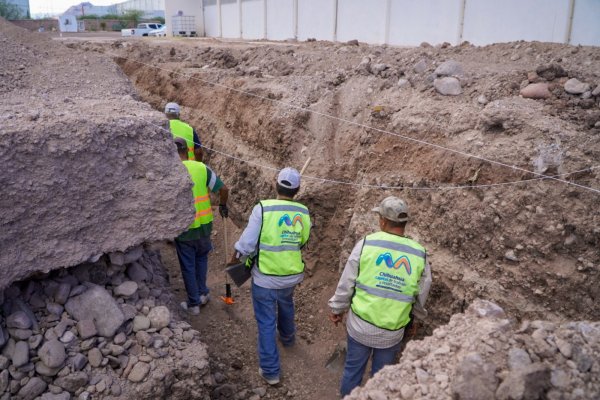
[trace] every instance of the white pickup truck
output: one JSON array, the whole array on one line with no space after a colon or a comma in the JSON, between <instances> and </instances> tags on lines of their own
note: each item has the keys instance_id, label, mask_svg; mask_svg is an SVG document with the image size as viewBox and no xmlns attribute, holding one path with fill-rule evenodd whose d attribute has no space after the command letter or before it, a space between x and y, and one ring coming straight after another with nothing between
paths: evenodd
<instances>
[{"instance_id":1,"label":"white pickup truck","mask_svg":"<svg viewBox=\"0 0 600 400\"><path fill-rule=\"evenodd\" d=\"M139 23L136 28L130 29L121 29L121 36L148 36L149 32L155 30L162 28L163 25L159 23Z\"/></svg>"}]
</instances>

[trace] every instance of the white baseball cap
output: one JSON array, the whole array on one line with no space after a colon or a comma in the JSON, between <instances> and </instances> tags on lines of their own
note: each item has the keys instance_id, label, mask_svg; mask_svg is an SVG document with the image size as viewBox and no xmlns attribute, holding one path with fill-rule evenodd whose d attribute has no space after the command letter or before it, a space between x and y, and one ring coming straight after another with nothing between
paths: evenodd
<instances>
[{"instance_id":1,"label":"white baseball cap","mask_svg":"<svg viewBox=\"0 0 600 400\"><path fill-rule=\"evenodd\" d=\"M164 112L166 113L179 114L180 114L180 107L177 103L171 102L166 104Z\"/></svg>"},{"instance_id":2,"label":"white baseball cap","mask_svg":"<svg viewBox=\"0 0 600 400\"><path fill-rule=\"evenodd\" d=\"M300 173L296 169L289 167L285 167L287 168L282 169L279 174L277 180L278 184L286 188L290 189L294 189L299 188L300 184Z\"/></svg>"}]
</instances>

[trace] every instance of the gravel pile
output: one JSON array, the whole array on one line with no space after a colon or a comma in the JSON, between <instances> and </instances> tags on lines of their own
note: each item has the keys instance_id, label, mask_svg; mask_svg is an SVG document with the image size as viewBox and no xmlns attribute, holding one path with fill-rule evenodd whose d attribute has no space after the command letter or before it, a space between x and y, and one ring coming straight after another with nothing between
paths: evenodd
<instances>
[{"instance_id":1,"label":"gravel pile","mask_svg":"<svg viewBox=\"0 0 600 400\"><path fill-rule=\"evenodd\" d=\"M497 304L477 299L464 313L454 315L448 324L435 329L432 336L420 341L409 342L398 365L386 367L363 387L355 390L345 399L365 400L406 399L493 399L506 400L529 399L600 399L600 322L571 322L560 324L544 321L524 321L517 327Z\"/></svg>"},{"instance_id":2,"label":"gravel pile","mask_svg":"<svg viewBox=\"0 0 600 400\"><path fill-rule=\"evenodd\" d=\"M186 322L175 320L167 306L172 302L166 274L158 253L138 247L126 253L119 253L101 257L97 262L83 264L70 269L57 270L47 275L14 284L0 294L2 313L0 317L0 399L53 399L148 398L199 399L208 398L214 378L210 375L207 348L198 339L198 333Z\"/></svg>"}]
</instances>

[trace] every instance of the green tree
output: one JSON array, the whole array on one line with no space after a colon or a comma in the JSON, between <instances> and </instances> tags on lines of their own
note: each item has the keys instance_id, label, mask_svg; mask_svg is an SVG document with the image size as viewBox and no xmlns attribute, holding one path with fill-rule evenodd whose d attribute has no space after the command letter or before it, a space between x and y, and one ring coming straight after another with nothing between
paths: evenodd
<instances>
[{"instance_id":1,"label":"green tree","mask_svg":"<svg viewBox=\"0 0 600 400\"><path fill-rule=\"evenodd\" d=\"M0 0L0 16L10 20L11 19L18 19L22 18L22 16L21 11L19 7L13 4L9 3L5 0Z\"/></svg>"},{"instance_id":2,"label":"green tree","mask_svg":"<svg viewBox=\"0 0 600 400\"><path fill-rule=\"evenodd\" d=\"M124 20L129 20L133 22L135 27L136 26L142 18L145 13L144 11L131 9L124 12L121 18Z\"/></svg>"}]
</instances>

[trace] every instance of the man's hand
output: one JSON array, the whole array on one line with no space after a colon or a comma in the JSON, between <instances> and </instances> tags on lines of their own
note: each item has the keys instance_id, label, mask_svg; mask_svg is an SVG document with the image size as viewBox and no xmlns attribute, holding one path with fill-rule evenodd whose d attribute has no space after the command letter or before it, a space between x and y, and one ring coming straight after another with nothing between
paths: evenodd
<instances>
[{"instance_id":1,"label":"man's hand","mask_svg":"<svg viewBox=\"0 0 600 400\"><path fill-rule=\"evenodd\" d=\"M236 253L237 253L235 250L228 264L229 265L234 265L239 263L241 261L237 258Z\"/></svg>"},{"instance_id":2,"label":"man's hand","mask_svg":"<svg viewBox=\"0 0 600 400\"><path fill-rule=\"evenodd\" d=\"M343 321L343 318L345 313L343 312L339 314L336 314L332 312L329 316L330 321L334 323L335 325L336 326Z\"/></svg>"},{"instance_id":3,"label":"man's hand","mask_svg":"<svg viewBox=\"0 0 600 400\"><path fill-rule=\"evenodd\" d=\"M220 204L219 207L219 214L220 214L222 218L228 218L228 208L226 204Z\"/></svg>"}]
</instances>

